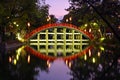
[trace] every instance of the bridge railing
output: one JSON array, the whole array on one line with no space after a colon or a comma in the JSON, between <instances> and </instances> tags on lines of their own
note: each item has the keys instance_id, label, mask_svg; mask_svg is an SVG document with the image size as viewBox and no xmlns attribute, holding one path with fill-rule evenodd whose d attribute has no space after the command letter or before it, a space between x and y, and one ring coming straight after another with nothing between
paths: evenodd
<instances>
[{"instance_id":1,"label":"bridge railing","mask_svg":"<svg viewBox=\"0 0 120 80\"><path fill-rule=\"evenodd\" d=\"M28 39L32 36L43 30L50 28L59 27L57 26L70 28L77 30L78 30L83 34L88 37L92 40L94 38L92 34L83 30L82 30L79 28L71 24L61 23L55 23L53 24L48 24L38 28L27 34L26 34L24 38L27 40Z\"/></svg>"}]
</instances>

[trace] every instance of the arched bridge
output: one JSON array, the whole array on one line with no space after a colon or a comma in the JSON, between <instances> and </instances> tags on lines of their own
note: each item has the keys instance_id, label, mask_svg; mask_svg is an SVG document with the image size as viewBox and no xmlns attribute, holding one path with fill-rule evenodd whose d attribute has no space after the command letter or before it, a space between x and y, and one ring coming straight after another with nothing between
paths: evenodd
<instances>
[{"instance_id":1,"label":"arched bridge","mask_svg":"<svg viewBox=\"0 0 120 80\"><path fill-rule=\"evenodd\" d=\"M25 38L28 42L31 47L35 49L39 52L43 54L54 56L61 56L59 55L65 56L78 53L82 52L86 47L87 46L89 45L89 41L93 39L93 38L92 34L89 33L82 30L81 30L75 26L70 24L61 23L58 23L54 24L49 24L38 28L34 30L25 36Z\"/></svg>"}]
</instances>

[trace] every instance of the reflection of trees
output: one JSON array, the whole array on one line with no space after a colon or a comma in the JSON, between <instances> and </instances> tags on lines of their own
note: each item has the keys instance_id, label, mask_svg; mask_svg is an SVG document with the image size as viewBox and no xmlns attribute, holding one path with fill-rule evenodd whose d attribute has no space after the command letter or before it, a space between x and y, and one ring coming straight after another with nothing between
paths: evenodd
<instances>
[{"instance_id":1,"label":"reflection of trees","mask_svg":"<svg viewBox=\"0 0 120 80\"><path fill-rule=\"evenodd\" d=\"M120 62L118 60L120 57L120 56L117 55L117 54L120 50L119 51L115 51L117 50L116 47L107 48L109 47L107 46L106 50L101 52L101 56L99 58L96 53L96 52L98 49L93 51L95 52L91 54L93 55L90 57L85 61L83 57L78 58L72 61L71 72L70 74L74 76L73 77L71 80L119 80L120 78ZM93 56L96 58L96 63L92 63L92 60L91 60Z\"/></svg>"},{"instance_id":2,"label":"reflection of trees","mask_svg":"<svg viewBox=\"0 0 120 80\"><path fill-rule=\"evenodd\" d=\"M31 57L30 63L27 62L27 55L29 54L23 55L25 56L20 56L20 58L16 65L15 65L11 63L9 63L8 57L10 56L14 56L15 54L10 53L13 55L6 55L5 58L5 62L1 65L0 66L0 75L2 75L0 78L0 80L34 80L34 76L39 73L38 72L38 71L35 70L36 67L38 67L42 70L41 71L43 70L48 71L47 61L40 59L39 59L32 55L30 55Z\"/></svg>"}]
</instances>

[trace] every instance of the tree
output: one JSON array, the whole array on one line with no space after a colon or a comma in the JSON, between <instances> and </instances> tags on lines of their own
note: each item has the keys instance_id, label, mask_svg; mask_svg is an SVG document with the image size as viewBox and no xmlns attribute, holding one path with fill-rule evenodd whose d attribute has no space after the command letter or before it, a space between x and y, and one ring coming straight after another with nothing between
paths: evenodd
<instances>
[{"instance_id":1,"label":"tree","mask_svg":"<svg viewBox=\"0 0 120 80\"><path fill-rule=\"evenodd\" d=\"M18 32L22 30L29 30L27 29L31 26L36 27L37 27L46 23L47 22L46 19L48 15L48 12L49 6L41 3L45 1L43 0L9 0L11 1L7 0L1 0L0 3L0 26L1 30L0 28L1 32L0 30L1 33L0 33L2 36L3 41L5 37L5 31L6 33L5 29L6 30L15 34L17 33L15 32ZM28 28L28 25L26 24L30 23L30 25ZM39 1L41 2L38 2ZM44 17L46 18L43 18Z\"/></svg>"},{"instance_id":2,"label":"tree","mask_svg":"<svg viewBox=\"0 0 120 80\"><path fill-rule=\"evenodd\" d=\"M47 20L49 24L50 23L55 23L59 20L54 16L56 15L49 15Z\"/></svg>"},{"instance_id":3,"label":"tree","mask_svg":"<svg viewBox=\"0 0 120 80\"><path fill-rule=\"evenodd\" d=\"M71 5L67 10L69 11L69 14L75 15L71 17L75 18L73 19L74 23L74 25L75 25L79 26L84 25L86 24L90 26L92 22L93 23L98 23L96 24L100 27L97 30L100 28L100 29L107 28L109 27L103 19L101 19L100 15L104 17L110 24L116 27L118 27L120 25L119 21L120 22L119 14L120 14L119 8L120 6L120 1L118 0L107 0L109 1L103 0L104 1L98 0L69 0ZM99 14L94 10L96 9L100 14ZM94 7L94 8L90 5L91 3ZM93 25L90 27L94 27ZM114 7L109 7L112 6Z\"/></svg>"}]
</instances>

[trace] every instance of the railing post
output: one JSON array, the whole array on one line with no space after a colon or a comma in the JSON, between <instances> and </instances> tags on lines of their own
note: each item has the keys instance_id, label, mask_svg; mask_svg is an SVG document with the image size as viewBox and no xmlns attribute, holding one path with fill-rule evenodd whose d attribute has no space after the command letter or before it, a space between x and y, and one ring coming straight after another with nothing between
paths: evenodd
<instances>
[{"instance_id":1,"label":"railing post","mask_svg":"<svg viewBox=\"0 0 120 80\"><path fill-rule=\"evenodd\" d=\"M45 34L46 32L46 38L45 36L46 40L46 53L48 56L48 30L46 30Z\"/></svg>"},{"instance_id":2,"label":"railing post","mask_svg":"<svg viewBox=\"0 0 120 80\"><path fill-rule=\"evenodd\" d=\"M74 30L72 30L72 54L74 50Z\"/></svg>"},{"instance_id":3,"label":"railing post","mask_svg":"<svg viewBox=\"0 0 120 80\"><path fill-rule=\"evenodd\" d=\"M54 34L55 32L54 37L55 41L54 46L54 51L55 49L54 54L56 57L57 55L57 28L54 28Z\"/></svg>"},{"instance_id":4,"label":"railing post","mask_svg":"<svg viewBox=\"0 0 120 80\"><path fill-rule=\"evenodd\" d=\"M80 51L82 51L82 34L80 34Z\"/></svg>"},{"instance_id":5,"label":"railing post","mask_svg":"<svg viewBox=\"0 0 120 80\"><path fill-rule=\"evenodd\" d=\"M63 34L64 43L63 50L64 48L63 52L63 55L66 56L66 28L63 28L63 30L64 36Z\"/></svg>"},{"instance_id":6,"label":"railing post","mask_svg":"<svg viewBox=\"0 0 120 80\"><path fill-rule=\"evenodd\" d=\"M40 51L40 33L38 33L37 36L37 50Z\"/></svg>"}]
</instances>

